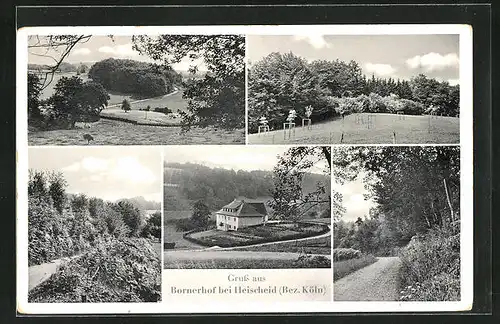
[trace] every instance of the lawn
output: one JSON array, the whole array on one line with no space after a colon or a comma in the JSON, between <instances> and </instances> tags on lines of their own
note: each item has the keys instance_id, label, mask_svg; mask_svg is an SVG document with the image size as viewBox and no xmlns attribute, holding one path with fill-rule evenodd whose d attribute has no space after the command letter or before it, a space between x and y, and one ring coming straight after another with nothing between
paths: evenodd
<instances>
[{"instance_id":1,"label":"lawn","mask_svg":"<svg viewBox=\"0 0 500 324\"><path fill-rule=\"evenodd\" d=\"M183 236L184 232L180 232L176 229L175 225L170 224L166 224L163 228L164 242L175 242L175 246L174 249L185 249L200 248L200 246L196 244L184 239Z\"/></svg>"},{"instance_id":2,"label":"lawn","mask_svg":"<svg viewBox=\"0 0 500 324\"><path fill-rule=\"evenodd\" d=\"M292 224L278 224L270 224L246 227L242 228L237 231L227 231L211 230L193 233L188 235L187 239L191 240L195 243L206 246L232 247L279 241L289 240L314 236L326 233L330 230L327 225L300 223Z\"/></svg>"},{"instance_id":3,"label":"lawn","mask_svg":"<svg viewBox=\"0 0 500 324\"><path fill-rule=\"evenodd\" d=\"M330 261L327 259L322 260L319 262L315 262L311 260L300 261L296 260L282 260L278 259L274 260L264 259L266 260L246 259L240 259L236 260L226 259L213 259L215 260L203 261L181 260L164 260L164 269L281 269L304 268L327 268L331 267ZM315 260L318 260L316 256Z\"/></svg>"},{"instance_id":4,"label":"lawn","mask_svg":"<svg viewBox=\"0 0 500 324\"><path fill-rule=\"evenodd\" d=\"M312 254L316 254L331 255L331 236L327 236L323 237L309 240L277 243L258 246L238 248L239 251L253 251L276 252L291 252Z\"/></svg>"},{"instance_id":5,"label":"lawn","mask_svg":"<svg viewBox=\"0 0 500 324\"><path fill-rule=\"evenodd\" d=\"M396 132L396 144L420 144L431 143L454 144L459 143L460 128L459 123L459 118L454 117L401 115L391 114L373 114L363 113L348 115L344 120L340 118L326 122L314 124L310 130L297 127L293 137L284 139L284 130L279 130L258 134L248 134L248 144L339 144L343 133L343 144L393 144L393 132ZM371 123L367 122L370 115Z\"/></svg>"},{"instance_id":6,"label":"lawn","mask_svg":"<svg viewBox=\"0 0 500 324\"><path fill-rule=\"evenodd\" d=\"M358 258L341 261L334 262L333 265L334 278L332 279L335 281L344 277L358 270L376 262L377 258L371 255L365 255Z\"/></svg>"},{"instance_id":7,"label":"lawn","mask_svg":"<svg viewBox=\"0 0 500 324\"><path fill-rule=\"evenodd\" d=\"M59 130L28 132L28 141L29 145L86 145L87 143L83 138L83 134L89 134L93 136L94 140L90 145L166 145L207 144L245 144L245 138L243 129L233 131L217 130L210 128L203 129L195 128L188 132L183 134L180 133L180 127L170 127L156 126L136 125L126 122L102 119L94 124L93 122L90 128L80 129Z\"/></svg>"}]
</instances>

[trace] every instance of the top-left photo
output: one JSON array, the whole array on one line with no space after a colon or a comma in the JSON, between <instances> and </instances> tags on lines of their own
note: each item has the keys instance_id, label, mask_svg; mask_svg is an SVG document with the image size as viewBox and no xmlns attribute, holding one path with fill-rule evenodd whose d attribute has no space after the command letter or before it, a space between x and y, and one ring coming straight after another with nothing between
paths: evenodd
<instances>
[{"instance_id":1,"label":"top-left photo","mask_svg":"<svg viewBox=\"0 0 500 324\"><path fill-rule=\"evenodd\" d=\"M28 35L27 104L27 117L28 145L134 145L245 144L245 35L139 35L127 36L117 35L97 36L83 35Z\"/></svg>"}]
</instances>

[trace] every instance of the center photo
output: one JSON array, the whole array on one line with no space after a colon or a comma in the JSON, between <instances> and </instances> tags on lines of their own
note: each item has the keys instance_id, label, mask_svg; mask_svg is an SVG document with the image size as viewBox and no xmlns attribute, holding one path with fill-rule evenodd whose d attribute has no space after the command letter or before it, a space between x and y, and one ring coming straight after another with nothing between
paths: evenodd
<instances>
[{"instance_id":1,"label":"center photo","mask_svg":"<svg viewBox=\"0 0 500 324\"><path fill-rule=\"evenodd\" d=\"M164 199L164 269L200 269L331 268L331 148L326 146L268 146L203 146L203 154L200 154L201 146L165 146L164 153L163 195Z\"/></svg>"}]
</instances>

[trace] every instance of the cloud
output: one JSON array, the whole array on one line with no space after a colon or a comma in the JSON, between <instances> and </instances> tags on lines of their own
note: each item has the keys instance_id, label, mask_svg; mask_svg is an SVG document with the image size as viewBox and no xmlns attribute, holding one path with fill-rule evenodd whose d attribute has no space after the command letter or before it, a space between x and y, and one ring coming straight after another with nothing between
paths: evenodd
<instances>
[{"instance_id":1,"label":"cloud","mask_svg":"<svg viewBox=\"0 0 500 324\"><path fill-rule=\"evenodd\" d=\"M75 50L71 53L74 55L89 55L91 52L92 51L88 48L80 48Z\"/></svg>"},{"instance_id":2,"label":"cloud","mask_svg":"<svg viewBox=\"0 0 500 324\"><path fill-rule=\"evenodd\" d=\"M396 70L396 69L389 64L371 63L366 63L365 66L365 70L366 68L367 72L376 74L380 76L386 76L393 75Z\"/></svg>"},{"instance_id":3,"label":"cloud","mask_svg":"<svg viewBox=\"0 0 500 324\"><path fill-rule=\"evenodd\" d=\"M455 53L451 53L444 55L435 52L431 52L424 55L417 55L413 57L406 60L406 64L412 69L416 69L421 67L428 71L441 70L448 67L458 67L459 63L459 56Z\"/></svg>"},{"instance_id":4,"label":"cloud","mask_svg":"<svg viewBox=\"0 0 500 324\"><path fill-rule=\"evenodd\" d=\"M85 157L81 162L81 164L82 168L90 172L104 171L108 169L110 165L110 161L109 160L92 157Z\"/></svg>"},{"instance_id":5,"label":"cloud","mask_svg":"<svg viewBox=\"0 0 500 324\"><path fill-rule=\"evenodd\" d=\"M102 53L111 54L116 55L114 56L127 57L140 55L137 51L133 50L131 42L126 44L111 47L109 46L104 46L99 48L98 51Z\"/></svg>"},{"instance_id":6,"label":"cloud","mask_svg":"<svg viewBox=\"0 0 500 324\"><path fill-rule=\"evenodd\" d=\"M156 177L154 173L148 168L144 166L134 157L122 157L117 160L109 174L111 176L116 179L121 179L126 180L135 184L142 183L150 184L156 182Z\"/></svg>"},{"instance_id":7,"label":"cloud","mask_svg":"<svg viewBox=\"0 0 500 324\"><path fill-rule=\"evenodd\" d=\"M317 49L327 48L331 47L329 43L326 42L323 35L307 35L309 36L296 35L295 37L294 35L294 40L299 41L303 41L303 40L307 41L310 45Z\"/></svg>"}]
</instances>

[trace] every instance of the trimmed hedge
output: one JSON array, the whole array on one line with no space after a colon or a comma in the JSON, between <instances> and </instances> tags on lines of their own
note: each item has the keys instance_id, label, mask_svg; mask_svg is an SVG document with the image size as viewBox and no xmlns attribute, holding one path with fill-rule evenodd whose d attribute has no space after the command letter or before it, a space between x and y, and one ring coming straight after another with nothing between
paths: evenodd
<instances>
[{"instance_id":1,"label":"trimmed hedge","mask_svg":"<svg viewBox=\"0 0 500 324\"><path fill-rule=\"evenodd\" d=\"M201 232L205 230L198 229L184 233L183 237L187 240L193 243L200 245L209 247L214 246L225 247L223 248L230 247L245 246L263 243L276 242L281 242L281 241L298 239L310 237L327 233L329 230L328 226L324 225L322 230L319 232L315 232L307 231L283 237L278 240L274 237L265 237L258 239L251 240L244 242L234 242L231 244L227 243L217 244L208 242L204 240L194 238L189 235L197 232ZM253 225L256 226L263 226L261 225Z\"/></svg>"},{"instance_id":2,"label":"trimmed hedge","mask_svg":"<svg viewBox=\"0 0 500 324\"><path fill-rule=\"evenodd\" d=\"M333 249L333 260L336 261L340 261L352 259L360 258L362 255L361 251L350 248L337 248Z\"/></svg>"}]
</instances>

